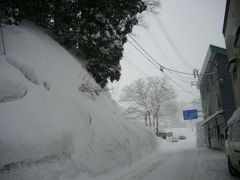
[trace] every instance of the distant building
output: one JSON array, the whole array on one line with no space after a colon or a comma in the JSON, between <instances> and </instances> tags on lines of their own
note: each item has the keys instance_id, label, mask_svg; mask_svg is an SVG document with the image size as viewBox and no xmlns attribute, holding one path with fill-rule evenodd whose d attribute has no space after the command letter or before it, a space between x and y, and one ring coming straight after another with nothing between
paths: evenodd
<instances>
[{"instance_id":1,"label":"distant building","mask_svg":"<svg viewBox=\"0 0 240 180\"><path fill-rule=\"evenodd\" d=\"M207 139L207 143L210 148L219 149L224 149L225 133L226 122L231 116L234 110L234 105L233 98L231 77L227 70L228 65L228 61L226 53L226 49L210 45L200 74L199 73L198 87L200 90L204 120L202 124L204 126L206 139Z\"/></svg>"},{"instance_id":2,"label":"distant building","mask_svg":"<svg viewBox=\"0 0 240 180\"><path fill-rule=\"evenodd\" d=\"M235 105L236 110L240 105L240 1L238 0L227 0L225 14L223 29L223 33L225 40L228 58L228 72L231 73L232 79L234 97Z\"/></svg>"}]
</instances>

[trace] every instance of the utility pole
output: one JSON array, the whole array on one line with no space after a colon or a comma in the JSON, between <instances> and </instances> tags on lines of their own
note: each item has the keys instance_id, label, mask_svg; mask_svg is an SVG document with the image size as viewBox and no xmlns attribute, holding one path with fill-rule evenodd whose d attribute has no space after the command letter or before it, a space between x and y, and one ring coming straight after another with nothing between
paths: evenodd
<instances>
[{"instance_id":1,"label":"utility pole","mask_svg":"<svg viewBox=\"0 0 240 180\"><path fill-rule=\"evenodd\" d=\"M194 78L199 78L199 73L198 69L194 68L193 71Z\"/></svg>"},{"instance_id":2,"label":"utility pole","mask_svg":"<svg viewBox=\"0 0 240 180\"><path fill-rule=\"evenodd\" d=\"M193 71L194 80L196 78L198 79L196 81L192 81L191 84L191 86L197 86L197 84L199 77L199 73L198 69L194 68Z\"/></svg>"},{"instance_id":3,"label":"utility pole","mask_svg":"<svg viewBox=\"0 0 240 180\"><path fill-rule=\"evenodd\" d=\"M192 118L191 120L191 127L193 133L193 127Z\"/></svg>"},{"instance_id":4,"label":"utility pole","mask_svg":"<svg viewBox=\"0 0 240 180\"><path fill-rule=\"evenodd\" d=\"M6 55L6 52L4 40L2 28L2 23L3 15L3 11L0 10L0 23L1 37L2 41L3 51L4 55Z\"/></svg>"}]
</instances>

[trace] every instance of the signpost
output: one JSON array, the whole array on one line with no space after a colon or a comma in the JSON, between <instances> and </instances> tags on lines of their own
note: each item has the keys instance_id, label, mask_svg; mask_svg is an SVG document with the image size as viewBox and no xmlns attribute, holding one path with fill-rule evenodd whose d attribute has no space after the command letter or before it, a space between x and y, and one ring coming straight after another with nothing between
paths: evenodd
<instances>
[{"instance_id":1,"label":"signpost","mask_svg":"<svg viewBox=\"0 0 240 180\"><path fill-rule=\"evenodd\" d=\"M192 119L198 119L198 113L197 109L194 109L190 110L184 110L183 113L183 119L186 120L191 120L192 132L193 130Z\"/></svg>"},{"instance_id":2,"label":"signpost","mask_svg":"<svg viewBox=\"0 0 240 180\"><path fill-rule=\"evenodd\" d=\"M194 109L190 110L184 110L183 113L184 120L187 120L198 119L198 113L197 109Z\"/></svg>"}]
</instances>

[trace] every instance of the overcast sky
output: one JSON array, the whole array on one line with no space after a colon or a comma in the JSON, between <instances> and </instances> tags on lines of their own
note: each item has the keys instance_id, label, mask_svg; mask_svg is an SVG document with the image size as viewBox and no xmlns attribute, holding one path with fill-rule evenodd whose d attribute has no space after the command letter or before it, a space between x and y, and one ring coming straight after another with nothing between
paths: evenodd
<instances>
[{"instance_id":1,"label":"overcast sky","mask_svg":"<svg viewBox=\"0 0 240 180\"><path fill-rule=\"evenodd\" d=\"M225 47L224 39L222 33L224 15L226 0L161 0L161 5L160 12L157 16L149 13L144 13L144 24L148 27L136 26L133 31L133 38L160 64L169 68L184 72L193 73L193 68L197 68L200 71L210 43L211 44L222 47ZM124 56L121 61L122 73L120 81L109 86L114 88L112 94L114 99L118 100L122 89L127 85L139 78L144 78L148 76L163 76L163 74L157 67L153 65L136 50L130 43L126 43L124 47ZM178 100L189 102L199 96L199 92L195 86L191 86L191 82L197 80L192 76L164 71L171 79L173 85L177 93ZM128 37L129 40L134 43L132 39Z\"/></svg>"}]
</instances>

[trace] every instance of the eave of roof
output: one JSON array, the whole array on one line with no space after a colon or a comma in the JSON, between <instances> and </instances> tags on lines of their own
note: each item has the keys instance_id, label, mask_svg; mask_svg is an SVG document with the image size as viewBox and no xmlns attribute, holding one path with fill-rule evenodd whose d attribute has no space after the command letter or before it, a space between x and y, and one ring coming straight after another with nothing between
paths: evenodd
<instances>
[{"instance_id":1,"label":"eave of roof","mask_svg":"<svg viewBox=\"0 0 240 180\"><path fill-rule=\"evenodd\" d=\"M200 124L203 125L214 118L216 118L216 117L224 112L223 110L218 110L220 111L217 111L213 114L204 120L204 121Z\"/></svg>"},{"instance_id":2,"label":"eave of roof","mask_svg":"<svg viewBox=\"0 0 240 180\"><path fill-rule=\"evenodd\" d=\"M227 55L227 52L225 48L223 48L213 45L210 44L205 58L201 71L199 77L197 84L197 87L200 88L201 83L205 73L212 73L210 72L206 72L207 70L208 65L210 61L214 58L215 54L218 54L216 53L220 54Z\"/></svg>"}]
</instances>

